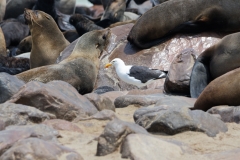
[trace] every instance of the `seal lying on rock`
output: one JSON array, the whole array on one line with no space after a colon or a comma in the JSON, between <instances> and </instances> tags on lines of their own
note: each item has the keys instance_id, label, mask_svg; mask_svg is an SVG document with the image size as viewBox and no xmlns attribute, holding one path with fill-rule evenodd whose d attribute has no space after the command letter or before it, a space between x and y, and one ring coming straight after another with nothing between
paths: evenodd
<instances>
[{"instance_id":1,"label":"seal lying on rock","mask_svg":"<svg viewBox=\"0 0 240 160\"><path fill-rule=\"evenodd\" d=\"M30 70L17 75L16 76L20 79L26 82L33 81L39 81L45 83L55 80L61 80L67 82L77 89L79 93L83 94L88 93L92 91L96 80L99 68L99 57L105 46L107 42L107 36L111 33L106 29L104 30L92 31L85 34L81 37L79 39L71 55L62 61L60 63L36 68Z\"/></svg>"},{"instance_id":2,"label":"seal lying on rock","mask_svg":"<svg viewBox=\"0 0 240 160\"><path fill-rule=\"evenodd\" d=\"M200 95L203 90L208 84L210 81L230 71L239 67L240 67L240 48L239 44L240 40L240 32L236 32L238 33L231 34L224 37L216 44L207 49L202 53L199 56L195 62L194 66L192 70L190 81L190 89L191 97L196 98ZM233 79L229 79L230 82Z\"/></svg>"},{"instance_id":3,"label":"seal lying on rock","mask_svg":"<svg viewBox=\"0 0 240 160\"><path fill-rule=\"evenodd\" d=\"M61 51L63 51L68 44L69 46L69 43L65 38L53 18L49 15L41 11L34 10L30 10L26 9L24 14L27 22L31 31L32 39L32 46L30 60L30 68L34 68L46 65L54 64Z\"/></svg>"},{"instance_id":4,"label":"seal lying on rock","mask_svg":"<svg viewBox=\"0 0 240 160\"><path fill-rule=\"evenodd\" d=\"M128 36L128 40L132 43L141 48L149 48L162 42L168 39L177 33L197 33L205 31L214 31L235 32L240 30L240 19L235 15L240 15L240 1L236 0L196 0L170 0L159 5L151 9L142 15L137 21L131 30Z\"/></svg>"}]
</instances>

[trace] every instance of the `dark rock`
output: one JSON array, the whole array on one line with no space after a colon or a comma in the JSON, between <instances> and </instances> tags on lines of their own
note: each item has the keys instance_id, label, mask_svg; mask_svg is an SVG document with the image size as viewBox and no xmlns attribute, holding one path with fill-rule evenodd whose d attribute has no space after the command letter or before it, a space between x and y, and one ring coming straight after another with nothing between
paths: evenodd
<instances>
[{"instance_id":1,"label":"dark rock","mask_svg":"<svg viewBox=\"0 0 240 160\"><path fill-rule=\"evenodd\" d=\"M218 106L214 107L208 110L207 112L211 114L219 114L221 116L221 120L225 122L231 122L240 123L240 106Z\"/></svg>"},{"instance_id":2,"label":"dark rock","mask_svg":"<svg viewBox=\"0 0 240 160\"><path fill-rule=\"evenodd\" d=\"M97 94L102 94L107 92L114 91L114 88L107 86L102 86L97 88L93 91L93 92Z\"/></svg>"},{"instance_id":3,"label":"dark rock","mask_svg":"<svg viewBox=\"0 0 240 160\"><path fill-rule=\"evenodd\" d=\"M155 105L156 106L161 106L165 105L163 106L176 107L184 107L182 106L190 108L193 107L196 100L195 98L190 98L182 96L173 96L165 95L160 97L159 98L159 99Z\"/></svg>"},{"instance_id":4,"label":"dark rock","mask_svg":"<svg viewBox=\"0 0 240 160\"><path fill-rule=\"evenodd\" d=\"M20 91L11 98L8 102L27 105L32 106L39 109L39 110L53 114L59 119L64 119L70 121L79 116L85 117L90 116L97 113L97 109L93 105L88 99L78 93L76 89L69 84L65 82L61 81L52 81L46 84L40 83L42 82L32 81L23 86Z\"/></svg>"},{"instance_id":5,"label":"dark rock","mask_svg":"<svg viewBox=\"0 0 240 160\"><path fill-rule=\"evenodd\" d=\"M148 134L148 132L143 128L133 123L127 122L122 121L118 119L114 119L106 125L104 130L103 132L98 139L97 151L96 155L99 156L103 156L111 153L115 151L121 144L124 140L127 135L134 133Z\"/></svg>"},{"instance_id":6,"label":"dark rock","mask_svg":"<svg viewBox=\"0 0 240 160\"><path fill-rule=\"evenodd\" d=\"M37 138L28 138L26 139L22 139L17 142L0 157L0 159L12 159L13 156L16 159L23 159L40 160L38 159L47 160L57 160L61 159L78 160L83 160L83 159L78 153L71 149L58 144L52 142L48 142Z\"/></svg>"},{"instance_id":7,"label":"dark rock","mask_svg":"<svg viewBox=\"0 0 240 160\"><path fill-rule=\"evenodd\" d=\"M173 135L181 132L188 131L197 131L206 133L208 136L212 137L216 136L219 132L227 132L227 128L226 124L217 118L216 118L205 112L198 110L191 111L186 107L177 107L157 106L159 107L149 108L141 108L134 112L134 118L135 122L146 129L150 132L163 132L167 134Z\"/></svg>"},{"instance_id":8,"label":"dark rock","mask_svg":"<svg viewBox=\"0 0 240 160\"><path fill-rule=\"evenodd\" d=\"M42 123L52 127L57 130L64 130L76 132L83 133L83 131L76 125L71 122L59 119L50 119L52 120L47 120Z\"/></svg>"},{"instance_id":9,"label":"dark rock","mask_svg":"<svg viewBox=\"0 0 240 160\"><path fill-rule=\"evenodd\" d=\"M96 108L100 111L106 109L110 110L115 111L115 107L113 103L108 97L99 95L94 93L91 93L83 95L92 103L93 103Z\"/></svg>"},{"instance_id":10,"label":"dark rock","mask_svg":"<svg viewBox=\"0 0 240 160\"><path fill-rule=\"evenodd\" d=\"M116 108L122 108L126 107L130 105L143 106L148 106L154 104L156 104L159 99L165 95L163 94L154 94L150 95L127 95L119 97L115 99L114 104Z\"/></svg>"},{"instance_id":11,"label":"dark rock","mask_svg":"<svg viewBox=\"0 0 240 160\"><path fill-rule=\"evenodd\" d=\"M29 124L40 123L47 119L54 118L55 118L55 116L45 113L33 107L23 105L19 104L9 103L5 102L7 103L0 104L0 119L4 122L5 126L14 125L24 125Z\"/></svg>"},{"instance_id":12,"label":"dark rock","mask_svg":"<svg viewBox=\"0 0 240 160\"><path fill-rule=\"evenodd\" d=\"M193 66L195 62L197 54L193 49L189 48L182 51L177 55L176 56L170 66L167 76L165 80L164 87L166 93L169 94L180 95L184 95L189 96L190 94L190 78Z\"/></svg>"},{"instance_id":13,"label":"dark rock","mask_svg":"<svg viewBox=\"0 0 240 160\"><path fill-rule=\"evenodd\" d=\"M19 90L25 83L17 78L13 76L6 73L0 73L0 103L3 103L9 99L16 93L19 91Z\"/></svg>"},{"instance_id":14,"label":"dark rock","mask_svg":"<svg viewBox=\"0 0 240 160\"><path fill-rule=\"evenodd\" d=\"M49 141L57 142L57 137L59 137L59 135L58 131L54 130L53 128L43 124L39 124L41 125L37 125L19 126L11 126L6 129L7 130L0 131L0 155L6 151L6 149L10 148L14 143L22 139L33 137L39 138L44 140Z\"/></svg>"},{"instance_id":15,"label":"dark rock","mask_svg":"<svg viewBox=\"0 0 240 160\"><path fill-rule=\"evenodd\" d=\"M122 158L128 158L132 160L145 160L149 159L149 160L170 159L183 159L185 155L186 156L187 152L191 152L191 149L182 145L176 144L159 139L149 135L137 134L131 134L126 137L126 138L121 147L121 150Z\"/></svg>"}]
</instances>

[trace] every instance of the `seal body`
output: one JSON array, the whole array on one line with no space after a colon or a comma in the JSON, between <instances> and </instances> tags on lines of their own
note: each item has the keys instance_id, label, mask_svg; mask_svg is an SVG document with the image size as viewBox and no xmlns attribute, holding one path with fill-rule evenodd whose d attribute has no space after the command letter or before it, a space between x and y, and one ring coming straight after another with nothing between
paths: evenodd
<instances>
[{"instance_id":1,"label":"seal body","mask_svg":"<svg viewBox=\"0 0 240 160\"><path fill-rule=\"evenodd\" d=\"M81 37L79 39L71 55L62 61L60 63L36 68L30 70L17 75L16 76L20 79L26 82L33 81L39 81L45 83L54 80L61 80L67 82L77 89L81 94L89 93L93 90L96 79L98 74L99 66L99 58L100 54L105 47L107 41L107 37L109 32L108 30L100 30L96 31L92 31L85 34Z\"/></svg>"},{"instance_id":2,"label":"seal body","mask_svg":"<svg viewBox=\"0 0 240 160\"><path fill-rule=\"evenodd\" d=\"M0 0L0 23L3 19L5 14L6 8L6 0Z\"/></svg>"},{"instance_id":3,"label":"seal body","mask_svg":"<svg viewBox=\"0 0 240 160\"><path fill-rule=\"evenodd\" d=\"M240 73L240 67L236 69L231 71L215 79L211 82L209 84L203 91L200 95L196 101L194 105L193 110L201 110L206 111L212 107L220 105L238 106L240 105L240 101L239 97L240 93L240 85L239 81Z\"/></svg>"},{"instance_id":4,"label":"seal body","mask_svg":"<svg viewBox=\"0 0 240 160\"><path fill-rule=\"evenodd\" d=\"M239 67L240 67L240 47L238 43L240 42L240 34L238 31L237 33L231 34L224 37L218 43L207 49L202 53L199 56L196 61L192 70L190 81L190 89L191 97L196 98L197 98L210 81L230 71Z\"/></svg>"},{"instance_id":5,"label":"seal body","mask_svg":"<svg viewBox=\"0 0 240 160\"><path fill-rule=\"evenodd\" d=\"M30 67L33 68L42 66L47 65L54 64L57 58L60 54L60 53L69 43L65 38L52 17L49 15L41 11L33 10L25 10L25 18L29 26L31 32L32 38L32 46L30 58Z\"/></svg>"},{"instance_id":6,"label":"seal body","mask_svg":"<svg viewBox=\"0 0 240 160\"><path fill-rule=\"evenodd\" d=\"M197 33L205 31L214 31L235 32L240 30L240 21L237 17L237 15L240 15L240 10L237 9L240 7L240 1L236 0L196 0L170 0L154 7L148 11L143 14L137 21L131 30L128 36L128 40L132 43L141 48L149 48L162 42L170 38L177 33Z\"/></svg>"},{"instance_id":7,"label":"seal body","mask_svg":"<svg viewBox=\"0 0 240 160\"><path fill-rule=\"evenodd\" d=\"M7 55L6 45L4 35L0 26L0 55L4 56L8 56Z\"/></svg>"}]
</instances>

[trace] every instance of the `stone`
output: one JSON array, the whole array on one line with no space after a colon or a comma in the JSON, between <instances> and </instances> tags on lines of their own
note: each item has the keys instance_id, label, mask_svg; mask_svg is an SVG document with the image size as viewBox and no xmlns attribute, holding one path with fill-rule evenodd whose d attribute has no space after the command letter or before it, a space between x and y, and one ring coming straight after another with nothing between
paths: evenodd
<instances>
[{"instance_id":1,"label":"stone","mask_svg":"<svg viewBox=\"0 0 240 160\"><path fill-rule=\"evenodd\" d=\"M164 85L165 92L168 94L179 95L189 96L190 94L190 78L193 66L195 62L197 55L196 51L190 48L186 49L185 49L178 54L176 56L173 60L168 71L167 77L166 77Z\"/></svg>"},{"instance_id":2,"label":"stone","mask_svg":"<svg viewBox=\"0 0 240 160\"><path fill-rule=\"evenodd\" d=\"M33 107L28 106L19 104L10 103L6 102L7 103L0 104L0 120L4 122L4 126L15 125L24 125L31 124L40 123L47 119L54 118L55 118L55 116L50 114L45 113Z\"/></svg>"},{"instance_id":3,"label":"stone","mask_svg":"<svg viewBox=\"0 0 240 160\"><path fill-rule=\"evenodd\" d=\"M16 142L22 139L27 139L25 138L33 137L49 141L57 142L57 137L59 137L60 136L58 132L59 131L54 130L53 128L43 124L39 124L39 125L18 126L11 126L2 131L0 131L0 155L1 155Z\"/></svg>"},{"instance_id":4,"label":"stone","mask_svg":"<svg viewBox=\"0 0 240 160\"><path fill-rule=\"evenodd\" d=\"M45 120L44 122L41 123L49 126L50 126L57 130L70 131L76 132L83 133L82 128L81 130L78 126L71 122L65 120L57 119L53 119L49 120Z\"/></svg>"},{"instance_id":5,"label":"stone","mask_svg":"<svg viewBox=\"0 0 240 160\"><path fill-rule=\"evenodd\" d=\"M159 99L165 95L163 94L153 94L151 95L127 95L119 97L115 99L114 104L116 108L122 108L126 107L130 105L141 106L146 106L144 107L151 105L156 104Z\"/></svg>"},{"instance_id":6,"label":"stone","mask_svg":"<svg viewBox=\"0 0 240 160\"><path fill-rule=\"evenodd\" d=\"M98 139L97 151L96 155L99 156L104 156L113 152L119 147L124 140L127 135L135 133L148 134L148 132L143 128L133 123L127 122L122 121L118 119L115 119L107 123L103 132Z\"/></svg>"},{"instance_id":7,"label":"stone","mask_svg":"<svg viewBox=\"0 0 240 160\"><path fill-rule=\"evenodd\" d=\"M7 73L2 72L1 74L0 72L0 103L3 103L11 98L14 94L18 92L19 90L25 83L14 76L11 75Z\"/></svg>"},{"instance_id":8,"label":"stone","mask_svg":"<svg viewBox=\"0 0 240 160\"><path fill-rule=\"evenodd\" d=\"M99 111L106 109L110 110L115 111L115 107L113 103L108 97L99 95L95 93L88 93L90 94L85 94L84 97L86 97L98 110Z\"/></svg>"},{"instance_id":9,"label":"stone","mask_svg":"<svg viewBox=\"0 0 240 160\"><path fill-rule=\"evenodd\" d=\"M100 86L108 85L116 90L128 90L137 89L135 86L127 84L119 79L115 72L115 69L112 67L108 69L103 68L107 62L108 63L115 58L119 58L123 60L126 65L142 65L150 68L154 68L162 70L168 71L171 64L175 56L183 50L187 48L191 48L196 51L197 55L201 53L206 49L215 44L224 36L223 34L213 33L214 32L209 33L209 32L192 35L182 34L175 35L174 37L169 40L165 42L147 49L140 49L131 44L127 40L127 36L133 25L132 23L111 28L110 29L111 33L111 37L105 51L100 58L101 61L99 73L96 85L96 88ZM147 88L158 88L163 86L165 79L161 79L155 81L147 86Z\"/></svg>"},{"instance_id":10,"label":"stone","mask_svg":"<svg viewBox=\"0 0 240 160\"><path fill-rule=\"evenodd\" d=\"M228 130L226 124L219 119L212 116L208 113L198 110L191 111L189 108L185 107L175 107L161 106L157 106L159 107L147 108L141 108L135 111L134 115L134 119L136 123L145 128L147 131L156 133L157 132L162 132L167 134L172 135L186 131L194 131L203 132L207 134L207 135L211 137L215 137L218 133L223 132L227 132Z\"/></svg>"},{"instance_id":11,"label":"stone","mask_svg":"<svg viewBox=\"0 0 240 160\"><path fill-rule=\"evenodd\" d=\"M186 107L191 108L193 107L196 100L195 98L191 98L182 96L173 96L165 95L158 98L160 99L156 102L155 106L162 106L177 107L184 107L182 106Z\"/></svg>"},{"instance_id":12,"label":"stone","mask_svg":"<svg viewBox=\"0 0 240 160\"><path fill-rule=\"evenodd\" d=\"M191 151L191 149L189 148L184 148L180 145L177 145L164 140L159 139L161 138L156 138L152 136L148 135L138 134L131 134L126 137L126 138L121 147L121 150L122 158L128 158L132 160L145 160L150 159L148 160L171 159L180 159L184 158L186 153Z\"/></svg>"},{"instance_id":13,"label":"stone","mask_svg":"<svg viewBox=\"0 0 240 160\"><path fill-rule=\"evenodd\" d=\"M58 144L52 142L48 142L37 138L29 138L25 139L22 139L17 142L0 157L0 159L12 159L14 156L14 159L23 159L40 160L38 159L53 160L65 159L72 160L83 160L83 158L75 151L71 149Z\"/></svg>"},{"instance_id":14,"label":"stone","mask_svg":"<svg viewBox=\"0 0 240 160\"><path fill-rule=\"evenodd\" d=\"M114 88L107 86L101 86L97 88L93 91L93 92L97 94L102 94L107 92L114 91Z\"/></svg>"},{"instance_id":15,"label":"stone","mask_svg":"<svg viewBox=\"0 0 240 160\"><path fill-rule=\"evenodd\" d=\"M97 113L97 110L91 102L86 98L78 93L76 89L69 84L63 81L52 81L46 84L37 81L29 82L21 88L21 90L10 99L9 102L19 104L27 105L32 106L42 111L50 113L55 115L59 119L64 119L70 121L77 117L87 117Z\"/></svg>"},{"instance_id":16,"label":"stone","mask_svg":"<svg viewBox=\"0 0 240 160\"><path fill-rule=\"evenodd\" d=\"M240 106L218 106L210 108L207 112L211 114L217 114L221 116L221 120L225 122L231 122L240 123Z\"/></svg>"}]
</instances>

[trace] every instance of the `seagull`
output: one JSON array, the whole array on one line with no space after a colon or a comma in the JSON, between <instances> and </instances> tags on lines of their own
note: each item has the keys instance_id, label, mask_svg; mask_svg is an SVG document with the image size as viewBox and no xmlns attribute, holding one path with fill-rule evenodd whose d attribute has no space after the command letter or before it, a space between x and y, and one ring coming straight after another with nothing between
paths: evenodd
<instances>
[{"instance_id":1,"label":"seagull","mask_svg":"<svg viewBox=\"0 0 240 160\"><path fill-rule=\"evenodd\" d=\"M109 63L105 65L105 68L109 68L110 66L114 66L115 69L117 74L121 80L129 84L131 84L136 86L139 88L143 87L151 83L155 80L158 79L165 78L167 74L167 71L157 70L159 69L152 69L145 66L126 65L125 64L120 58L115 58Z\"/></svg>"}]
</instances>

